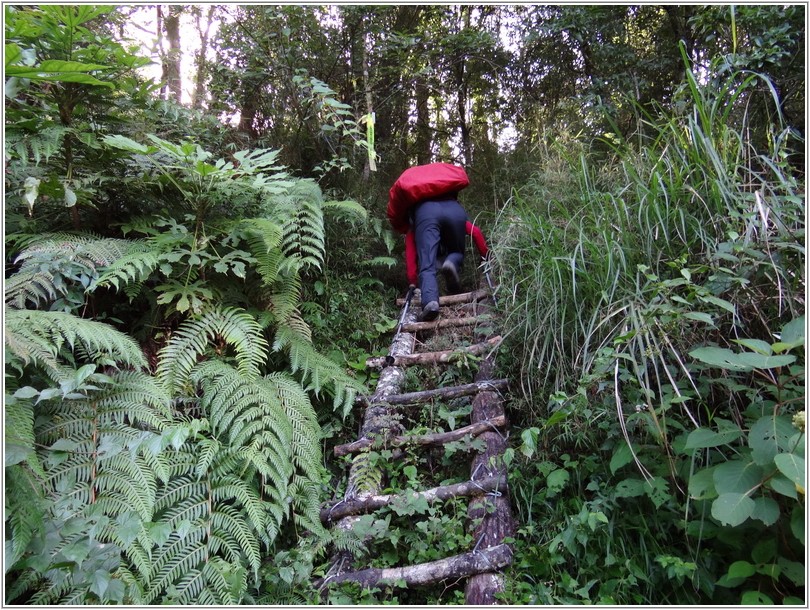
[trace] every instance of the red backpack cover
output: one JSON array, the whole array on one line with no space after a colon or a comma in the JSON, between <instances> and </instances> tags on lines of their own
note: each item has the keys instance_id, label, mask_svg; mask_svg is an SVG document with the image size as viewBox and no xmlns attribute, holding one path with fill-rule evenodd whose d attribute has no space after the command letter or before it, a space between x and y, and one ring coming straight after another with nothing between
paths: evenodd
<instances>
[{"instance_id":1,"label":"red backpack cover","mask_svg":"<svg viewBox=\"0 0 810 610\"><path fill-rule=\"evenodd\" d=\"M429 165L414 166L404 171L390 189L387 216L393 228L400 233L407 233L409 227L408 210L414 205L422 201L460 191L469 185L469 179L463 167L445 163L434 163Z\"/></svg>"}]
</instances>

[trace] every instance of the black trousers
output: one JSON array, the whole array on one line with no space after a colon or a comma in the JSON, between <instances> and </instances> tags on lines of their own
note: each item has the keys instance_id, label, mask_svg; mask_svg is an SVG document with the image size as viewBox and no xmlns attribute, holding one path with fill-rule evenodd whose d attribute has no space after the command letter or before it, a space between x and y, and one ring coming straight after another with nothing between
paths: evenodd
<instances>
[{"instance_id":1,"label":"black trousers","mask_svg":"<svg viewBox=\"0 0 810 610\"><path fill-rule=\"evenodd\" d=\"M437 279L437 262L440 254L455 265L460 272L464 258L467 213L457 200L443 200L441 201L426 201L415 206L413 214L415 237L418 260L418 276L422 305L439 300L439 291Z\"/></svg>"}]
</instances>

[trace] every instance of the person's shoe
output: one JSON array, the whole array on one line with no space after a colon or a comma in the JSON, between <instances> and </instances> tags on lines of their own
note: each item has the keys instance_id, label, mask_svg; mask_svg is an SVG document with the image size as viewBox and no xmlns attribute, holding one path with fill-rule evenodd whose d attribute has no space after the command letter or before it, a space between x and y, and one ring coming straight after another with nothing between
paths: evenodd
<instances>
[{"instance_id":1,"label":"person's shoe","mask_svg":"<svg viewBox=\"0 0 810 610\"><path fill-rule=\"evenodd\" d=\"M441 268L441 270L445 278L448 290L452 294L457 294L462 291L459 278L458 271L453 263L449 260L445 260Z\"/></svg>"},{"instance_id":2,"label":"person's shoe","mask_svg":"<svg viewBox=\"0 0 810 610\"><path fill-rule=\"evenodd\" d=\"M420 321L433 321L438 317L439 313L439 303L436 301L431 301L422 308L422 312L420 317Z\"/></svg>"}]
</instances>

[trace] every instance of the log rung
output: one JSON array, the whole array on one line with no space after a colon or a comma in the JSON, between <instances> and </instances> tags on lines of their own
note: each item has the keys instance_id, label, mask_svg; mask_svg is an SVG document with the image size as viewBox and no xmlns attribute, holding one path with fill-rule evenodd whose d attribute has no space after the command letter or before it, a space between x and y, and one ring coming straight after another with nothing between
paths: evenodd
<instances>
[{"instance_id":1,"label":"log rung","mask_svg":"<svg viewBox=\"0 0 810 610\"><path fill-rule=\"evenodd\" d=\"M422 491L411 490L398 494L375 495L366 498L341 501L322 509L320 513L320 519L325 525L347 516L371 512L375 510L392 504L399 500L406 501L423 498L430 503L457 497L473 497L495 492L505 492L507 485L504 477L497 476L493 477L486 477L476 481L471 480L452 485L436 487Z\"/></svg>"},{"instance_id":2,"label":"log rung","mask_svg":"<svg viewBox=\"0 0 810 610\"><path fill-rule=\"evenodd\" d=\"M417 332L427 330L433 330L453 327L453 328L473 326L484 319L480 316L469 316L461 318L440 318L434 321L428 322L416 322L402 325L403 332Z\"/></svg>"},{"instance_id":3,"label":"log rung","mask_svg":"<svg viewBox=\"0 0 810 610\"><path fill-rule=\"evenodd\" d=\"M449 350L433 352L426 352L396 356L393 365L399 367L410 366L427 363L436 363L445 364L450 362L461 354L479 355L483 353L488 349L496 347L502 340L502 336L496 336L491 338L486 341L454 350ZM383 368L386 364L386 357L374 357L366 360L366 367L371 368Z\"/></svg>"},{"instance_id":4,"label":"log rung","mask_svg":"<svg viewBox=\"0 0 810 610\"><path fill-rule=\"evenodd\" d=\"M476 394L483 391L495 391L499 392L507 389L510 383L506 378L468 384L407 393L390 395L371 402L368 396L357 396L355 402L364 405L377 404L402 405L421 404L437 398L449 399Z\"/></svg>"},{"instance_id":5,"label":"log rung","mask_svg":"<svg viewBox=\"0 0 810 610\"><path fill-rule=\"evenodd\" d=\"M414 587L431 585L449 579L458 579L484 573L496 572L511 564L513 552L510 546L506 544L499 545L468 552L435 561L409 566L393 568L370 568L341 574L317 580L314 584L318 589L348 581L358 582L363 588L372 588L385 583L404 582L406 587Z\"/></svg>"},{"instance_id":6,"label":"log rung","mask_svg":"<svg viewBox=\"0 0 810 610\"><path fill-rule=\"evenodd\" d=\"M453 305L478 301L483 299L490 295L488 290L481 289L475 291L453 295L440 296L439 301L439 305ZM411 305L416 306L421 306L421 299L414 296L411 301ZM396 299L396 304L400 306L404 305L405 299L401 297Z\"/></svg>"},{"instance_id":7,"label":"log rung","mask_svg":"<svg viewBox=\"0 0 810 610\"><path fill-rule=\"evenodd\" d=\"M408 435L377 439L363 438L348 444L339 445L334 447L334 455L338 457L360 452L374 446L378 443L385 447L396 447L408 445L434 446L462 439L467 435L476 436L489 430L496 429L506 425L506 416L499 416L494 418L474 423L449 432L420 435Z\"/></svg>"}]
</instances>

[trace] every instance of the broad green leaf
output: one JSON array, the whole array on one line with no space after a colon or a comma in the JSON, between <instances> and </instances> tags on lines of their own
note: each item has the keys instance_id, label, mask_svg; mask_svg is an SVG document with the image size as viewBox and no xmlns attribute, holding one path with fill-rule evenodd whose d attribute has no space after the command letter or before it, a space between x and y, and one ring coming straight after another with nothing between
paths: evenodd
<instances>
[{"instance_id":1,"label":"broad green leaf","mask_svg":"<svg viewBox=\"0 0 810 610\"><path fill-rule=\"evenodd\" d=\"M732 526L736 526L741 524L750 517L755 507L754 501L744 494L736 493L723 493L716 498L713 502L711 512L713 517L724 525Z\"/></svg>"},{"instance_id":2,"label":"broad green leaf","mask_svg":"<svg viewBox=\"0 0 810 610\"><path fill-rule=\"evenodd\" d=\"M36 69L46 72L87 72L99 70L110 70L110 66L98 64L87 64L75 61L55 60L43 60Z\"/></svg>"},{"instance_id":3,"label":"broad green leaf","mask_svg":"<svg viewBox=\"0 0 810 610\"><path fill-rule=\"evenodd\" d=\"M790 453L780 453L774 457L774 462L781 473L785 475L791 482L793 482L798 490L804 493L805 469L805 459Z\"/></svg>"},{"instance_id":4,"label":"broad green leaf","mask_svg":"<svg viewBox=\"0 0 810 610\"><path fill-rule=\"evenodd\" d=\"M556 494L557 493L562 490L570 478L570 475L568 471L564 469L558 469L551 472L547 477L547 485L548 491Z\"/></svg>"},{"instance_id":5,"label":"broad green leaf","mask_svg":"<svg viewBox=\"0 0 810 610\"><path fill-rule=\"evenodd\" d=\"M796 585L801 586L805 586L805 567L803 563L792 561L784 557L779 557L776 563L780 566L782 574L787 577L790 581Z\"/></svg>"},{"instance_id":6,"label":"broad green leaf","mask_svg":"<svg viewBox=\"0 0 810 610\"><path fill-rule=\"evenodd\" d=\"M689 352L690 356L707 364L728 370L737 371L750 371L752 366L742 364L737 361L737 354L726 348L712 347L697 348Z\"/></svg>"},{"instance_id":7,"label":"broad green leaf","mask_svg":"<svg viewBox=\"0 0 810 610\"><path fill-rule=\"evenodd\" d=\"M798 499L798 494L795 483L780 473L777 473L768 480L768 486L774 491L781 495L795 499Z\"/></svg>"},{"instance_id":8,"label":"broad green leaf","mask_svg":"<svg viewBox=\"0 0 810 610\"><path fill-rule=\"evenodd\" d=\"M742 432L734 423L719 419L715 421L722 430L716 432L707 428L699 428L689 433L684 449L690 449L709 448L718 446L728 444L738 439L741 436Z\"/></svg>"},{"instance_id":9,"label":"broad green leaf","mask_svg":"<svg viewBox=\"0 0 810 610\"><path fill-rule=\"evenodd\" d=\"M149 147L125 136L119 135L108 135L103 138L104 143L112 147L143 154L153 152L157 149Z\"/></svg>"},{"instance_id":10,"label":"broad green leaf","mask_svg":"<svg viewBox=\"0 0 810 610\"><path fill-rule=\"evenodd\" d=\"M22 59L22 51L18 45L14 44L5 44L5 59L6 75L8 76L7 70L10 65L14 64Z\"/></svg>"},{"instance_id":11,"label":"broad green leaf","mask_svg":"<svg viewBox=\"0 0 810 610\"><path fill-rule=\"evenodd\" d=\"M627 443L623 443L618 446L614 452L610 462L610 468L611 474L615 474L617 470L626 465L632 461L632 453L631 448Z\"/></svg>"},{"instance_id":12,"label":"broad green leaf","mask_svg":"<svg viewBox=\"0 0 810 610\"><path fill-rule=\"evenodd\" d=\"M702 312L688 312L683 314L684 318L690 319L707 324L713 327L715 326L713 318L710 314Z\"/></svg>"},{"instance_id":13,"label":"broad green leaf","mask_svg":"<svg viewBox=\"0 0 810 610\"><path fill-rule=\"evenodd\" d=\"M734 305L728 301L720 298L708 295L698 295L698 298L705 302L711 303L725 310L734 315L736 315L736 309Z\"/></svg>"},{"instance_id":14,"label":"broad green leaf","mask_svg":"<svg viewBox=\"0 0 810 610\"><path fill-rule=\"evenodd\" d=\"M688 485L688 491L691 498L698 500L711 499L717 497L717 493L714 482L713 475L715 467L711 467L698 471L690 477Z\"/></svg>"},{"instance_id":15,"label":"broad green leaf","mask_svg":"<svg viewBox=\"0 0 810 610\"><path fill-rule=\"evenodd\" d=\"M752 426L748 436L748 443L752 451L751 456L756 463L765 466L771 463L779 451L789 451L789 441L795 432L791 420L786 416L779 415L775 416L770 415L761 418Z\"/></svg>"},{"instance_id":16,"label":"broad green leaf","mask_svg":"<svg viewBox=\"0 0 810 610\"><path fill-rule=\"evenodd\" d=\"M753 462L746 462L736 459L731 460L719 465L714 469L713 480L716 488L719 494L732 493L744 494L757 486L762 481L762 468Z\"/></svg>"},{"instance_id":17,"label":"broad green leaf","mask_svg":"<svg viewBox=\"0 0 810 610\"><path fill-rule=\"evenodd\" d=\"M744 592L741 598L740 605L762 605L773 606L774 604L773 600L767 595L759 591L752 590Z\"/></svg>"},{"instance_id":18,"label":"broad green leaf","mask_svg":"<svg viewBox=\"0 0 810 610\"><path fill-rule=\"evenodd\" d=\"M39 391L34 388L30 386L25 386L15 391L13 396L16 398L29 399L39 395Z\"/></svg>"},{"instance_id":19,"label":"broad green leaf","mask_svg":"<svg viewBox=\"0 0 810 610\"><path fill-rule=\"evenodd\" d=\"M116 531L121 540L124 545L129 545L136 539L142 528L142 523L141 519L137 513L133 511L129 511L118 516L116 520L117 526Z\"/></svg>"},{"instance_id":20,"label":"broad green leaf","mask_svg":"<svg viewBox=\"0 0 810 610\"><path fill-rule=\"evenodd\" d=\"M767 538L756 543L751 551L751 559L754 563L763 564L772 560L777 556L777 540L774 538Z\"/></svg>"},{"instance_id":21,"label":"broad green leaf","mask_svg":"<svg viewBox=\"0 0 810 610\"><path fill-rule=\"evenodd\" d=\"M781 355L765 356L759 353L747 352L738 353L736 361L740 364L750 366L751 368L766 369L776 368L789 365L796 361L796 357L792 355Z\"/></svg>"},{"instance_id":22,"label":"broad green leaf","mask_svg":"<svg viewBox=\"0 0 810 610\"><path fill-rule=\"evenodd\" d=\"M26 446L18 443L11 442L7 436L5 443L4 460L5 467L7 467L24 461L35 455L35 450L31 447Z\"/></svg>"},{"instance_id":23,"label":"broad green leaf","mask_svg":"<svg viewBox=\"0 0 810 610\"><path fill-rule=\"evenodd\" d=\"M796 539L800 541L802 545L805 545L805 528L806 526L805 521L804 506L797 503L794 507L791 517L791 530Z\"/></svg>"},{"instance_id":24,"label":"broad green leaf","mask_svg":"<svg viewBox=\"0 0 810 610\"><path fill-rule=\"evenodd\" d=\"M656 508L660 508L664 503L671 499L671 495L668 490L669 485L666 479L660 477L656 477L649 481L645 481L644 485L645 491L652 501Z\"/></svg>"},{"instance_id":25,"label":"broad green leaf","mask_svg":"<svg viewBox=\"0 0 810 610\"><path fill-rule=\"evenodd\" d=\"M756 339L737 339L739 340L734 340L734 342L759 354L766 356L772 355L773 351L771 345L764 341Z\"/></svg>"},{"instance_id":26,"label":"broad green leaf","mask_svg":"<svg viewBox=\"0 0 810 610\"><path fill-rule=\"evenodd\" d=\"M778 504L773 498L767 497L758 497L753 499L755 506L751 516L752 518L760 520L767 526L775 524L779 518L780 512Z\"/></svg>"},{"instance_id":27,"label":"broad green leaf","mask_svg":"<svg viewBox=\"0 0 810 610\"><path fill-rule=\"evenodd\" d=\"M522 446L521 444L520 451L527 457L532 457L536 450L536 445L539 434L539 428L533 427L524 430L521 434Z\"/></svg>"},{"instance_id":28,"label":"broad green leaf","mask_svg":"<svg viewBox=\"0 0 810 610\"><path fill-rule=\"evenodd\" d=\"M805 340L805 316L800 316L785 325L782 330L780 338L781 342L797 346L804 344Z\"/></svg>"},{"instance_id":29,"label":"broad green leaf","mask_svg":"<svg viewBox=\"0 0 810 610\"><path fill-rule=\"evenodd\" d=\"M747 561L740 560L742 561L736 561L730 565L727 574L728 578L742 578L744 579L753 575L756 573L756 567Z\"/></svg>"},{"instance_id":30,"label":"broad green leaf","mask_svg":"<svg viewBox=\"0 0 810 610\"><path fill-rule=\"evenodd\" d=\"M90 591L96 593L98 597L103 599L109 585L111 579L110 570L100 569L95 571L91 577Z\"/></svg>"},{"instance_id":31,"label":"broad green leaf","mask_svg":"<svg viewBox=\"0 0 810 610\"><path fill-rule=\"evenodd\" d=\"M637 497L645 494L644 480L634 478L630 478L619 482L615 487L614 490L615 497L619 498L626 497Z\"/></svg>"}]
</instances>

